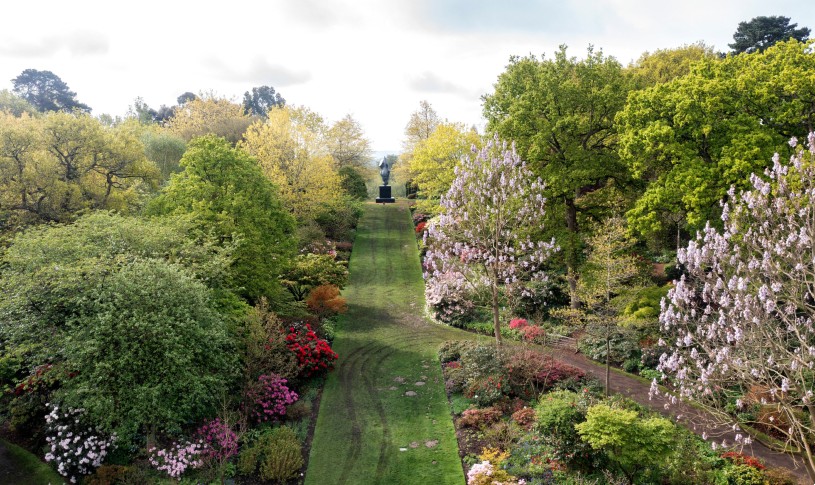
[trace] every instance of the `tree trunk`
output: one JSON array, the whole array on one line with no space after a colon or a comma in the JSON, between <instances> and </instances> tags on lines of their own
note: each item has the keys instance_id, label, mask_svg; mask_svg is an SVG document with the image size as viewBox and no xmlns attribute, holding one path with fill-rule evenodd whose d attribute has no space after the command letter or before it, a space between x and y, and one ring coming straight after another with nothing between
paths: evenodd
<instances>
[{"instance_id":1,"label":"tree trunk","mask_svg":"<svg viewBox=\"0 0 815 485\"><path fill-rule=\"evenodd\" d=\"M605 363L606 367L605 386L605 397L608 398L610 391L609 392L610 382L610 337L609 330L607 327L606 336L606 356Z\"/></svg>"},{"instance_id":2,"label":"tree trunk","mask_svg":"<svg viewBox=\"0 0 815 485\"><path fill-rule=\"evenodd\" d=\"M493 283L492 285L492 303L493 317L494 329L497 345L502 345L500 326L499 306L498 295L498 291L497 284Z\"/></svg>"},{"instance_id":3,"label":"tree trunk","mask_svg":"<svg viewBox=\"0 0 815 485\"><path fill-rule=\"evenodd\" d=\"M578 252L578 234L577 211L574 198L565 198L566 214L566 223L569 234L569 240L566 257L567 271L567 278L569 287L570 299L570 307L573 309L578 309L580 304L577 294L577 280L578 276L577 272Z\"/></svg>"}]
</instances>

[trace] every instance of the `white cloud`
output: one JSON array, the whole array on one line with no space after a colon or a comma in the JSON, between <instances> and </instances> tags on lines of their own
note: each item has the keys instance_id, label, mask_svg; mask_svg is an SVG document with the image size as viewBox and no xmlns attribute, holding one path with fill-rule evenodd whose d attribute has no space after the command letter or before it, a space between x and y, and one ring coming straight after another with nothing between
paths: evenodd
<instances>
[{"instance_id":1,"label":"white cloud","mask_svg":"<svg viewBox=\"0 0 815 485\"><path fill-rule=\"evenodd\" d=\"M95 31L76 31L58 35L48 35L40 38L22 39L7 37L0 41L0 56L23 58L37 58L50 57L62 51L66 52L75 57L106 54L109 49L109 42L107 36Z\"/></svg>"}]
</instances>

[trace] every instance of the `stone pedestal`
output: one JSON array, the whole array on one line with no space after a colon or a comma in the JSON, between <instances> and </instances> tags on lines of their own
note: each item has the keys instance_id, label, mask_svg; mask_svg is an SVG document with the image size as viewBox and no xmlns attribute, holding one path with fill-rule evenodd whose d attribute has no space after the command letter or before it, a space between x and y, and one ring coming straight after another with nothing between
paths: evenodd
<instances>
[{"instance_id":1,"label":"stone pedestal","mask_svg":"<svg viewBox=\"0 0 815 485\"><path fill-rule=\"evenodd\" d=\"M377 203L394 203L395 199L391 195L391 186L387 185L379 186L379 196L376 200Z\"/></svg>"}]
</instances>

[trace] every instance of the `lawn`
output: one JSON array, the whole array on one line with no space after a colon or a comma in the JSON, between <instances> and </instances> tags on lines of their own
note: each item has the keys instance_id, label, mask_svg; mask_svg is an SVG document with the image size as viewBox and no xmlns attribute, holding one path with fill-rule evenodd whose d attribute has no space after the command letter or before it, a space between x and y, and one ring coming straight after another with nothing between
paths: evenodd
<instances>
[{"instance_id":1,"label":"lawn","mask_svg":"<svg viewBox=\"0 0 815 485\"><path fill-rule=\"evenodd\" d=\"M438 345L445 340L476 337L463 331L429 323L424 317L424 286L412 222L405 203L391 205L367 205L359 227L350 263L350 284L343 292L349 306L333 346L340 356L336 370L329 377L324 390L306 477L306 484L413 484L418 483L463 484L464 477L437 354Z\"/></svg>"}]
</instances>

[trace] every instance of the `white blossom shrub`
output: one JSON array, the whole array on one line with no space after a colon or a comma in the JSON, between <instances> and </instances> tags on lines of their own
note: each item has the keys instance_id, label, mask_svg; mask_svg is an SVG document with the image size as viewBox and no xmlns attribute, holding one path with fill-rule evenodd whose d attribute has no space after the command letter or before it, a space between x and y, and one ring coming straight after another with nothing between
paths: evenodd
<instances>
[{"instance_id":1,"label":"white blossom shrub","mask_svg":"<svg viewBox=\"0 0 815 485\"><path fill-rule=\"evenodd\" d=\"M793 154L788 163L782 163L778 154L773 157L773 165L762 176L751 176L752 189L738 195L731 188L727 202L722 203L722 230L716 230L709 223L677 258L687 270L662 302L660 321L665 343L670 349L660 357L659 370L673 378L679 399L691 399L722 413L728 400L737 395L734 407L738 410L748 405L757 406L766 418L761 424L786 440L789 449L800 449L811 478L815 478L815 464L811 447L815 424L813 381L815 374L815 243L815 134L809 133L806 150L799 146L795 137L789 141ZM737 441L750 442L735 426ZM651 394L659 393L655 380Z\"/></svg>"},{"instance_id":2,"label":"white blossom shrub","mask_svg":"<svg viewBox=\"0 0 815 485\"><path fill-rule=\"evenodd\" d=\"M58 472L72 483L76 483L81 476L90 474L103 463L105 457L115 446L116 436L107 437L97 429L93 429L83 423L84 409L70 409L60 410L59 406L49 403L50 412L46 416L46 441L48 451L45 456L45 461L54 464Z\"/></svg>"}]
</instances>

